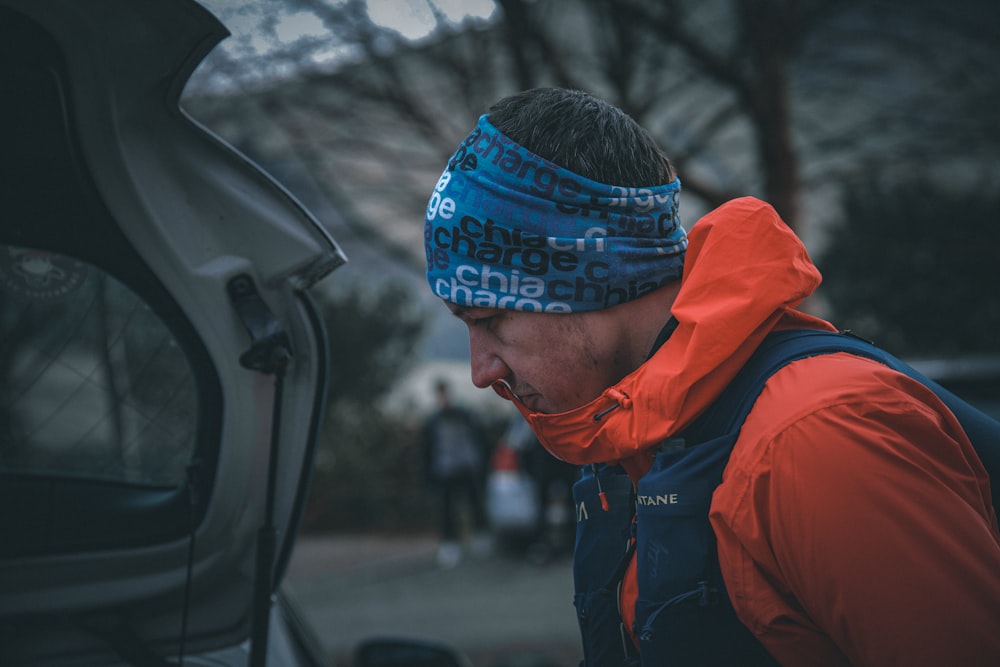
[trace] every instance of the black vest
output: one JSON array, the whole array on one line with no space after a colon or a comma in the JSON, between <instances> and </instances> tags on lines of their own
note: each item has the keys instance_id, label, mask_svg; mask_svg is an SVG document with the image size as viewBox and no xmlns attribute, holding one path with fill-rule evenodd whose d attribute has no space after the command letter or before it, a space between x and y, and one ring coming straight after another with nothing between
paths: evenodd
<instances>
[{"instance_id":1,"label":"black vest","mask_svg":"<svg viewBox=\"0 0 1000 667\"><path fill-rule=\"evenodd\" d=\"M777 664L736 617L720 574L715 537L708 519L710 502L744 421L769 376L788 363L808 356L843 351L874 359L925 384L939 396L958 418L991 476L993 490L1000 472L1000 424L895 358L867 342L845 334L812 330L793 330L770 334L717 400L684 432L662 444L652 468L634 488L625 471L605 465L588 466L572 490L578 519L574 565L575 603L583 640L584 667L739 666L752 667ZM636 634L641 645L638 656L622 625L619 603L621 580L634 551L637 562L639 598L636 604ZM994 493L994 506L1000 501L1000 493Z\"/></svg>"}]
</instances>

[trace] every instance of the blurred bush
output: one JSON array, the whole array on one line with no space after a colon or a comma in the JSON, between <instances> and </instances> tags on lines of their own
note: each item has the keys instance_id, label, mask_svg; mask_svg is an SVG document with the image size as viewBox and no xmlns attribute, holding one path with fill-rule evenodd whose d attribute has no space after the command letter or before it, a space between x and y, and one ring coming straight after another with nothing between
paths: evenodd
<instances>
[{"instance_id":1,"label":"blurred bush","mask_svg":"<svg viewBox=\"0 0 1000 667\"><path fill-rule=\"evenodd\" d=\"M825 278L820 292L829 303L834 323L873 341L899 356L947 356L1000 353L1000 205L1000 193L986 188L959 188L928 179L881 184L873 181L845 189L843 222L833 230L830 242L816 261Z\"/></svg>"},{"instance_id":2,"label":"blurred bush","mask_svg":"<svg viewBox=\"0 0 1000 667\"><path fill-rule=\"evenodd\" d=\"M328 329L331 378L327 413L317 450L314 471L302 524L303 531L423 530L429 526L426 495L419 474L419 459L413 427L406 418L389 416L379 408L379 401L416 362L415 350L423 334L427 320L409 286L388 282L375 286L347 285L337 292L320 296L316 302Z\"/></svg>"},{"instance_id":3,"label":"blurred bush","mask_svg":"<svg viewBox=\"0 0 1000 667\"><path fill-rule=\"evenodd\" d=\"M390 418L373 406L339 405L330 410L319 448L308 502L302 525L304 532L425 532L435 529L432 499L424 485L415 429L398 418Z\"/></svg>"}]
</instances>

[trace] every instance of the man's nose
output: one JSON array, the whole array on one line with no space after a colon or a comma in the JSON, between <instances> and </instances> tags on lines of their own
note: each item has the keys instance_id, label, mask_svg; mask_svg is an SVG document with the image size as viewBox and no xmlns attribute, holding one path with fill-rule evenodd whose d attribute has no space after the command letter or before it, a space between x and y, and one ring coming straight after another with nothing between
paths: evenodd
<instances>
[{"instance_id":1,"label":"man's nose","mask_svg":"<svg viewBox=\"0 0 1000 667\"><path fill-rule=\"evenodd\" d=\"M490 387L496 380L507 379L509 374L510 370L488 341L488 336L475 326L469 328L470 344L470 354L471 378L474 385L480 388Z\"/></svg>"}]
</instances>

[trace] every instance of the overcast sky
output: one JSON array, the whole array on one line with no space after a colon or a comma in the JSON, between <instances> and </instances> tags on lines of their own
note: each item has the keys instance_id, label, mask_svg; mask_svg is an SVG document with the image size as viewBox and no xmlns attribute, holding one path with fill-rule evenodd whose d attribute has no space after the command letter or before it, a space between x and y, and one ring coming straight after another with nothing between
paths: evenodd
<instances>
[{"instance_id":1,"label":"overcast sky","mask_svg":"<svg viewBox=\"0 0 1000 667\"><path fill-rule=\"evenodd\" d=\"M315 37L324 35L324 28L312 13L290 10L284 0L198 0L219 18L233 34L234 38L247 38L230 40L254 48L258 54L265 53L270 46L269 42L259 34L260 26L279 8L275 31L277 38L283 43L290 43L301 37ZM408 39L417 40L426 35L434 27L433 4L448 20L458 23L468 17L488 18L495 10L494 0L367 0L368 12L373 21L395 30ZM327 0L334 5L341 0Z\"/></svg>"}]
</instances>

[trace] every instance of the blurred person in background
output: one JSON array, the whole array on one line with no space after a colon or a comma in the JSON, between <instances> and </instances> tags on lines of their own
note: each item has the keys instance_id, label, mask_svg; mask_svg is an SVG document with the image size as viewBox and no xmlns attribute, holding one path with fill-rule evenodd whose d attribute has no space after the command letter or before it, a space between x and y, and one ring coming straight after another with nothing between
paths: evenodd
<instances>
[{"instance_id":1,"label":"blurred person in background","mask_svg":"<svg viewBox=\"0 0 1000 667\"><path fill-rule=\"evenodd\" d=\"M442 567L451 568L458 564L463 554L462 516L467 515L471 523L472 537L471 548L479 555L485 555L491 547L483 499L483 484L486 449L484 435L477 421L469 411L453 402L448 382L439 379L435 384L437 407L424 424L421 437L426 479L437 491L439 506L439 526L441 542L438 551L438 562Z\"/></svg>"},{"instance_id":2,"label":"blurred person in background","mask_svg":"<svg viewBox=\"0 0 1000 667\"><path fill-rule=\"evenodd\" d=\"M575 523L571 492L572 485L579 477L578 467L558 459L544 448L520 413L513 413L493 455L493 474L504 474L500 468L520 471L530 482L530 489L517 491L532 494L531 511L527 513L529 537L526 555L530 561L541 564L552 558L566 555L572 548ZM512 504L512 499L501 496L493 489L492 505L503 503ZM502 513L502 508L491 508L491 515Z\"/></svg>"}]
</instances>

